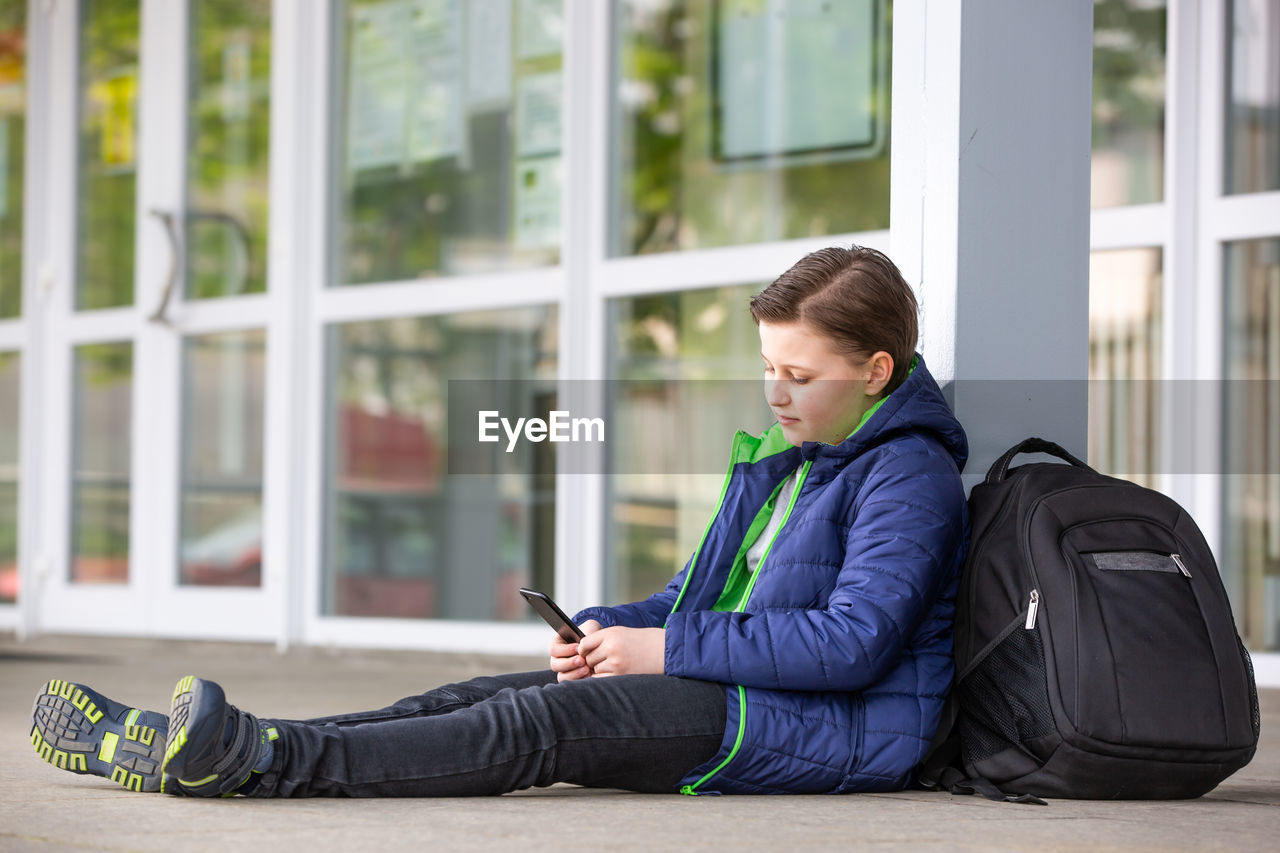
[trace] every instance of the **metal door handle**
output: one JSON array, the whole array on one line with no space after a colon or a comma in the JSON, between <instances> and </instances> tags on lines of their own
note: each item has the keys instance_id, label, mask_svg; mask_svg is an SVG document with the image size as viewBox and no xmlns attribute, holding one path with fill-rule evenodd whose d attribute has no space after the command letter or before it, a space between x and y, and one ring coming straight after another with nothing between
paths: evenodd
<instances>
[{"instance_id":1,"label":"metal door handle","mask_svg":"<svg viewBox=\"0 0 1280 853\"><path fill-rule=\"evenodd\" d=\"M244 293L252 262L251 241L249 231L242 221L234 215L217 210L193 209L186 212L186 222L191 223L201 220L217 223L229 229L234 236L237 249L236 259L238 263L233 275L234 287L227 295L239 295Z\"/></svg>"},{"instance_id":2,"label":"metal door handle","mask_svg":"<svg viewBox=\"0 0 1280 853\"><path fill-rule=\"evenodd\" d=\"M191 210L184 214L184 223L196 220L205 220L218 223L229 229L235 237L238 252L236 258L239 263L234 275L235 285L231 295L238 295L244 292L252 260L250 235L242 222L231 214L210 210ZM171 262L159 304L149 317L150 321L166 325L173 325L166 313L178 278L180 265L183 261L182 239L178 229L178 218L174 213L153 207L148 213L161 221L165 228L171 250Z\"/></svg>"},{"instance_id":3,"label":"metal door handle","mask_svg":"<svg viewBox=\"0 0 1280 853\"><path fill-rule=\"evenodd\" d=\"M172 325L166 313L178 275L179 261L181 254L181 242L175 222L175 216L170 212L156 208L149 210L150 215L160 219L166 230L171 250L170 265L166 281L159 304L149 317L149 321L165 325Z\"/></svg>"}]
</instances>

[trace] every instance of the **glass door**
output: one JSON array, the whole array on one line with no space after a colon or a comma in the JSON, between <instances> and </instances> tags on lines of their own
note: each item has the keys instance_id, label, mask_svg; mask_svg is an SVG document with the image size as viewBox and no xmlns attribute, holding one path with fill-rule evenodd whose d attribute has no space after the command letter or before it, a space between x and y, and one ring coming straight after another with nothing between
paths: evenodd
<instances>
[{"instance_id":1,"label":"glass door","mask_svg":"<svg viewBox=\"0 0 1280 853\"><path fill-rule=\"evenodd\" d=\"M62 155L75 164L65 248L65 288L55 287L45 329L50 389L44 410L51 428L45 458L53 475L42 514L48 555L39 596L41 628L266 639L279 633L282 591L262 562L268 334L272 312L267 264L273 0L82 0L58 6L55 38L77 58L72 110L61 111L72 126L74 149Z\"/></svg>"}]
</instances>

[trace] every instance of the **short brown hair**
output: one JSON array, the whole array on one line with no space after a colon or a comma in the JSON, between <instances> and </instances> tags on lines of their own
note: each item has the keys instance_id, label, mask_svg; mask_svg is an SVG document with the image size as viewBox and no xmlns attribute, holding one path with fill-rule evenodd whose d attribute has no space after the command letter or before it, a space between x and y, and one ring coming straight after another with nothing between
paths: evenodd
<instances>
[{"instance_id":1,"label":"short brown hair","mask_svg":"<svg viewBox=\"0 0 1280 853\"><path fill-rule=\"evenodd\" d=\"M832 340L837 350L863 361L881 349L893 357L895 368L885 391L886 396L903 383L910 368L918 336L917 303L913 292L894 263L880 251L855 245L847 249L840 247L824 248L805 256L749 302L754 321L781 324L804 322Z\"/></svg>"}]
</instances>

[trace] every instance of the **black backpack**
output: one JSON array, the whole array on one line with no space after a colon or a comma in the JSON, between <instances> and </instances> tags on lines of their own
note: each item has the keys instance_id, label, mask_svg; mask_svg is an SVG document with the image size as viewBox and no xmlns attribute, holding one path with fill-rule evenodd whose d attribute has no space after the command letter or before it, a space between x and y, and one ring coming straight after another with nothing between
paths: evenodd
<instances>
[{"instance_id":1,"label":"black backpack","mask_svg":"<svg viewBox=\"0 0 1280 853\"><path fill-rule=\"evenodd\" d=\"M1003 454L969 496L973 536L957 599L954 688L932 749L918 776L923 786L1019 802L1042 802L1036 796L1096 799L1160 799L1200 797L1253 758L1259 737L1259 708L1251 661L1236 631L1230 605L1212 555L1196 524L1176 502L1153 490L1098 473L1054 443L1032 437ZM1022 452L1045 452L1071 464L1037 463L1009 469L1012 458Z\"/></svg>"}]
</instances>

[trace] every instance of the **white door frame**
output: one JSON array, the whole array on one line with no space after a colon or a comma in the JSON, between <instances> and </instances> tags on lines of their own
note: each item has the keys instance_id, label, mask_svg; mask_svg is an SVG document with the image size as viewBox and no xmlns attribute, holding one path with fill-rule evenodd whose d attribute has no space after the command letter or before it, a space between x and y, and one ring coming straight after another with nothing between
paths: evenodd
<instances>
[{"instance_id":1,"label":"white door frame","mask_svg":"<svg viewBox=\"0 0 1280 853\"><path fill-rule=\"evenodd\" d=\"M278 639L286 583L284 572L265 570L261 588L182 587L178 582L183 348L186 336L255 329L268 330L268 395L281 381L270 333L282 323L287 327L289 293L277 294L276 279L289 268L274 255L268 261L268 293L189 303L183 297L183 261L173 256L167 231L152 211L173 213L180 232L185 218L189 42L186 4L162 0L141 0L135 218L135 301L130 307L74 312L79 112L79 11L77 3L33 4L45 18L49 51L49 147L37 155L42 182L49 187L47 210L37 228L44 246L42 270L49 270L47 294L36 313L40 331L31 345L40 369L38 398L24 415L24 434L39 429L38 461L24 469L23 487L38 480L44 484L37 497L36 523L23 531L36 541L23 544L23 554L34 557L34 569L25 573L22 594L28 627L46 631L257 640ZM71 512L72 372L74 347L89 343L128 341L134 346L129 573L128 583L76 585L69 582ZM272 194L272 238L291 220L295 196ZM177 264L177 278L166 314L168 326L148 319L161 301L171 264ZM264 499L279 501L278 468L264 470ZM297 30L273 30L273 50L291 51ZM275 8L297 16L298 0L277 0ZM272 100L273 116L290 106L284 96ZM287 170L272 168L272 181L287 184ZM287 548L272 559L288 559Z\"/></svg>"}]
</instances>

